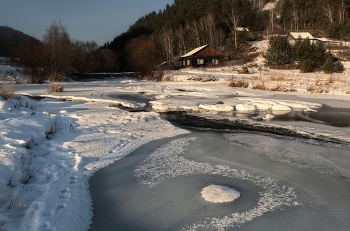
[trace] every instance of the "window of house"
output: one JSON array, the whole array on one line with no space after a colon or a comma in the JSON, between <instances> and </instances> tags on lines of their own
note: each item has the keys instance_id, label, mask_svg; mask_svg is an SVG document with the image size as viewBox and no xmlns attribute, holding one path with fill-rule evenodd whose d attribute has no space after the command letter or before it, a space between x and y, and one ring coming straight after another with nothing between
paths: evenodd
<instances>
[{"instance_id":1,"label":"window of house","mask_svg":"<svg viewBox=\"0 0 350 231\"><path fill-rule=\"evenodd\" d=\"M204 65L204 59L197 59L197 64L200 65Z\"/></svg>"},{"instance_id":2,"label":"window of house","mask_svg":"<svg viewBox=\"0 0 350 231\"><path fill-rule=\"evenodd\" d=\"M217 65L219 64L219 60L217 59L212 59L212 64Z\"/></svg>"},{"instance_id":3,"label":"window of house","mask_svg":"<svg viewBox=\"0 0 350 231\"><path fill-rule=\"evenodd\" d=\"M186 65L186 61L184 60L182 64L183 64L184 67Z\"/></svg>"},{"instance_id":4,"label":"window of house","mask_svg":"<svg viewBox=\"0 0 350 231\"><path fill-rule=\"evenodd\" d=\"M187 60L187 65L190 66L191 64L191 60Z\"/></svg>"}]
</instances>

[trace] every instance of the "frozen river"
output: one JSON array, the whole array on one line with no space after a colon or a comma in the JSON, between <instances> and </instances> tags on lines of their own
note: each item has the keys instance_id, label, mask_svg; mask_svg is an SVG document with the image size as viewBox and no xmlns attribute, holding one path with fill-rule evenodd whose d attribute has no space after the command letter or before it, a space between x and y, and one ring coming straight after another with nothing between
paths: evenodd
<instances>
[{"instance_id":1,"label":"frozen river","mask_svg":"<svg viewBox=\"0 0 350 231\"><path fill-rule=\"evenodd\" d=\"M94 211L92 230L128 230L132 231L153 230L311 230L350 230L350 185L346 171L341 170L349 163L344 163L348 154L348 146L324 142L251 132L211 131L191 131L191 133L174 138L155 141L140 148L122 160L97 172L90 180ZM240 196L233 202L216 203L205 200L200 192L209 185L217 185L240 191ZM217 192L210 196L221 197L220 193ZM333 156L324 159L324 155Z\"/></svg>"}]
</instances>

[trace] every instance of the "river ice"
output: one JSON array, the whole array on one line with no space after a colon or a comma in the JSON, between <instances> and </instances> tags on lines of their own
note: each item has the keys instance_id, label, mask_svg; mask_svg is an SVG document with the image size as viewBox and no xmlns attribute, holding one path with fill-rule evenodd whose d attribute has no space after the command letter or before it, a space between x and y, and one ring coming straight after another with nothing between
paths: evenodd
<instances>
[{"instance_id":1,"label":"river ice","mask_svg":"<svg viewBox=\"0 0 350 231\"><path fill-rule=\"evenodd\" d=\"M278 144L283 150L283 142L289 143L286 152L290 155L304 155L308 153L300 153L301 149L305 151L312 150L316 147L332 150L336 156L347 153L345 147L332 147L291 138L287 140L282 137L258 133L224 132L192 132L192 133L164 143L158 142L139 149L123 160L98 172L90 181L95 209L95 215L91 230L100 230L103 226L105 230L236 230L269 230L273 227L278 230L347 230L350 224L349 213L350 200L348 196L350 187L344 178L321 174L303 167L313 162L313 156L308 160L299 161L294 159L294 167L281 160L267 154ZM206 201L202 196L202 189L210 185L222 185L241 192L240 197L232 202L218 204ZM260 146L259 139L269 139L265 149ZM327 163L318 162L313 165L327 166ZM113 219L107 217L112 213ZM289 159L287 155L281 159ZM329 165L335 168L334 163Z\"/></svg>"}]
</instances>

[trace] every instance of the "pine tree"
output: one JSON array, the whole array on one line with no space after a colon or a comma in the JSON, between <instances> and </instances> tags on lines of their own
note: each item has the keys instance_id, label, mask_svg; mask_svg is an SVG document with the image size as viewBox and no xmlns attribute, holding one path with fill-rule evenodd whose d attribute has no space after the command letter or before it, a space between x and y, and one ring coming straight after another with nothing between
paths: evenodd
<instances>
[{"instance_id":1,"label":"pine tree","mask_svg":"<svg viewBox=\"0 0 350 231\"><path fill-rule=\"evenodd\" d=\"M283 65L290 64L292 60L292 52L291 47L287 40L285 36L278 36L276 37L272 37L269 41L269 47L267 51L264 56L265 60L266 63L270 66L279 66Z\"/></svg>"},{"instance_id":2,"label":"pine tree","mask_svg":"<svg viewBox=\"0 0 350 231\"><path fill-rule=\"evenodd\" d=\"M327 57L323 65L323 71L328 74L332 74L333 72L333 57L331 53L329 51L327 54Z\"/></svg>"},{"instance_id":3,"label":"pine tree","mask_svg":"<svg viewBox=\"0 0 350 231\"><path fill-rule=\"evenodd\" d=\"M326 59L326 52L322 44L322 43L317 42L312 44L310 40L308 38L306 39L298 39L294 46L293 46L292 50L294 60L298 62L299 63L299 67L301 72L312 72L322 67Z\"/></svg>"}]
</instances>

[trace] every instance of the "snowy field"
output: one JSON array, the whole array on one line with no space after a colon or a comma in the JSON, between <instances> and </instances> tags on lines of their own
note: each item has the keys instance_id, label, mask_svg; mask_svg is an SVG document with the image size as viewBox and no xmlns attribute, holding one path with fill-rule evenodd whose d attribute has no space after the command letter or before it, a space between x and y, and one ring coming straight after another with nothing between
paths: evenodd
<instances>
[{"instance_id":1,"label":"snowy field","mask_svg":"<svg viewBox=\"0 0 350 231\"><path fill-rule=\"evenodd\" d=\"M0 231L24 230L39 231L88 230L93 216L91 199L89 189L89 179L100 169L123 158L141 146L154 140L181 135L190 132L174 126L159 116L157 112L172 111L185 111L208 118L224 118L228 120L239 120L256 126L288 129L296 133L328 141L335 140L343 145L350 144L350 126L335 127L323 121L292 121L274 120L279 116L294 112L316 112L325 105L346 110L350 109L349 71L331 76L318 73L310 74L301 74L296 71L260 70L258 65L250 67L251 75L237 75L231 67L212 69L168 72L166 78L173 81L154 82L140 81L128 78L119 78L99 80L87 82L64 82L64 93L47 93L48 85L15 84L18 99L0 100L0 199ZM350 157L346 155L341 156L331 155L320 150L315 151L314 156L302 155L283 159L275 149L269 151L269 141L267 137L259 144L264 152L269 153L274 160L291 164L302 163L304 167L326 174L340 176L350 180ZM24 77L14 67L0 65L1 73L0 82L23 82ZM233 78L248 80L250 88L230 88L225 83ZM270 89L278 85L286 89L293 89L297 91L262 91L251 87L261 82ZM312 86L325 88L329 92L317 93L309 91ZM221 188L213 188L203 192L206 196L213 190L225 190ZM150 106L153 111L143 111ZM229 195L238 195L235 191ZM127 110L114 106L121 106Z\"/></svg>"}]
</instances>

